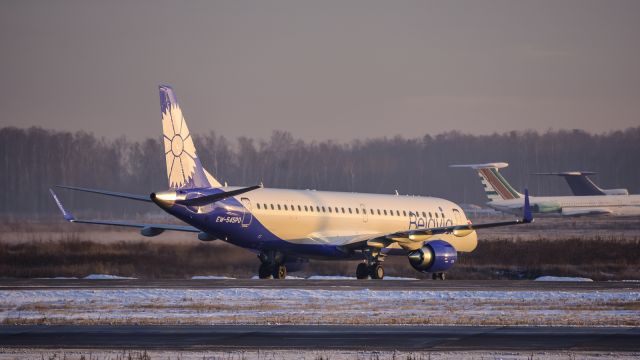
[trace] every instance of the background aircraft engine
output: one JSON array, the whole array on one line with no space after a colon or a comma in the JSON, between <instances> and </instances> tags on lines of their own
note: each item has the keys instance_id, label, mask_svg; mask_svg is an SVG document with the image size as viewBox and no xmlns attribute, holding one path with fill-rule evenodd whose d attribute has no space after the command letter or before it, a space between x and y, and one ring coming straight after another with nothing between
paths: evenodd
<instances>
[{"instance_id":1,"label":"background aircraft engine","mask_svg":"<svg viewBox=\"0 0 640 360\"><path fill-rule=\"evenodd\" d=\"M408 256L411 266L418 271L428 273L434 273L446 271L454 265L457 259L457 250L449 243L442 240L432 240L434 241L425 242L422 248L414 251L410 252Z\"/></svg>"},{"instance_id":2,"label":"background aircraft engine","mask_svg":"<svg viewBox=\"0 0 640 360\"><path fill-rule=\"evenodd\" d=\"M559 204L551 202L549 203L544 203L534 204L531 209L535 212L544 213L557 213L561 212L562 208Z\"/></svg>"}]
</instances>

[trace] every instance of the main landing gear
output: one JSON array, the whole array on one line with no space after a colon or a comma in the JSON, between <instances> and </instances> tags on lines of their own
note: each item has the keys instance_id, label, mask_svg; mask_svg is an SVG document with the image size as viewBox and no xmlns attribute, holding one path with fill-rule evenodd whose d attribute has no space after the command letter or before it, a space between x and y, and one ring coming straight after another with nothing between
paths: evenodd
<instances>
[{"instance_id":1,"label":"main landing gear","mask_svg":"<svg viewBox=\"0 0 640 360\"><path fill-rule=\"evenodd\" d=\"M258 256L261 262L258 273L259 279L268 279L272 278L277 279L285 279L287 274L287 270L284 264L284 256L280 253L272 251L260 253Z\"/></svg>"},{"instance_id":2,"label":"main landing gear","mask_svg":"<svg viewBox=\"0 0 640 360\"><path fill-rule=\"evenodd\" d=\"M364 251L366 262L359 263L356 270L356 279L368 279L369 277L372 279L383 279L384 275L384 269L381 263L383 261L384 255L378 252Z\"/></svg>"},{"instance_id":3,"label":"main landing gear","mask_svg":"<svg viewBox=\"0 0 640 360\"><path fill-rule=\"evenodd\" d=\"M443 272L439 272L437 273L432 273L432 279L435 280L445 280L445 273Z\"/></svg>"}]
</instances>

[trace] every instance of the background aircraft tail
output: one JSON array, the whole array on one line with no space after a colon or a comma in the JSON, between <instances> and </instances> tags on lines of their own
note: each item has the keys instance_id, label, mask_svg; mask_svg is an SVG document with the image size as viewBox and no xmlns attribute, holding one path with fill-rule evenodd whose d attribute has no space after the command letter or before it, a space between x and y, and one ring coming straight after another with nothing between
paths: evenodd
<instances>
[{"instance_id":1,"label":"background aircraft tail","mask_svg":"<svg viewBox=\"0 0 640 360\"><path fill-rule=\"evenodd\" d=\"M485 190L485 193L490 201L499 200L505 200L521 198L524 196L516 191L506 180L500 173L498 169L507 167L509 163L500 162L498 163L475 164L457 165L450 165L450 167L455 167L460 168L460 167L476 169L480 177Z\"/></svg>"},{"instance_id":2,"label":"background aircraft tail","mask_svg":"<svg viewBox=\"0 0 640 360\"><path fill-rule=\"evenodd\" d=\"M568 171L564 172L552 172L534 173L534 175L553 175L563 177L571 189L572 193L577 196L606 195L628 195L629 193L627 189L603 189L597 186L589 177L589 175L595 175L595 172L585 171Z\"/></svg>"},{"instance_id":3,"label":"background aircraft tail","mask_svg":"<svg viewBox=\"0 0 640 360\"><path fill-rule=\"evenodd\" d=\"M221 185L216 179L203 168L199 158L198 158L192 136L188 128L175 94L173 90L170 86L162 85L159 89L162 118L163 138L167 172L169 187L174 189L208 187L220 187Z\"/></svg>"}]
</instances>

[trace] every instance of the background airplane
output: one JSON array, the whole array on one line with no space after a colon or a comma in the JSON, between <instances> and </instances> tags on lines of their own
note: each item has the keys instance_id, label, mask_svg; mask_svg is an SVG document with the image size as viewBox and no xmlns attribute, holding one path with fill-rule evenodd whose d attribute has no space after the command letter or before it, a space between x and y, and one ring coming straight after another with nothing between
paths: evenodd
<instances>
[{"instance_id":1,"label":"background airplane","mask_svg":"<svg viewBox=\"0 0 640 360\"><path fill-rule=\"evenodd\" d=\"M565 172L546 172L534 173L534 175L551 175L563 177L571 189L573 195L579 196L600 195L629 195L628 190L623 188L613 189L603 189L597 186L588 176L596 174L595 172L585 171L567 171Z\"/></svg>"},{"instance_id":2,"label":"background airplane","mask_svg":"<svg viewBox=\"0 0 640 360\"><path fill-rule=\"evenodd\" d=\"M362 260L355 269L357 278L383 279L384 270L381 264L386 255L406 255L412 267L419 271L433 274L433 278L444 279L444 273L457 262L457 252L472 252L478 244L475 229L528 223L533 220L528 204L528 195L524 196L523 218L518 220L478 224L472 224L458 205L450 201L433 197L409 196L280 189L269 189L259 185L244 187L224 186L211 174L204 169L198 157L194 143L173 90L167 86L160 86L163 137L167 174L170 190L155 192L149 196L66 186L59 187L152 203L189 225L153 224L120 221L86 220L77 219L65 209L54 192L49 190L66 220L75 223L124 226L140 228L143 236L156 236L167 230L193 232L203 241L219 239L255 252L261 263L258 273L260 278L285 278L288 266L291 271L308 258L347 260L352 259Z\"/></svg>"},{"instance_id":3,"label":"background airplane","mask_svg":"<svg viewBox=\"0 0 640 360\"><path fill-rule=\"evenodd\" d=\"M640 216L640 195L619 195L603 196L597 195L595 196L531 196L530 199L532 212L537 214L571 216L599 215L622 216ZM499 169L507 167L509 163L501 162L494 163L457 165L449 165L455 168L471 168L477 170L489 201L487 205L495 209L506 213L515 214L522 210L524 203L524 196L515 190L500 173Z\"/></svg>"}]
</instances>

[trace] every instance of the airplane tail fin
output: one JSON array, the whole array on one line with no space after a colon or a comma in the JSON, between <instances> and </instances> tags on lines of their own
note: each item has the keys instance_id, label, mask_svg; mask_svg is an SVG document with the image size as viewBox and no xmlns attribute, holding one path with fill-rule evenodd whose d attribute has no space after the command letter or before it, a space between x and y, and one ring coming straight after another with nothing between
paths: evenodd
<instances>
[{"instance_id":1,"label":"airplane tail fin","mask_svg":"<svg viewBox=\"0 0 640 360\"><path fill-rule=\"evenodd\" d=\"M532 173L535 175L553 175L563 177L571 189L572 193L577 196L604 195L628 195L629 193L627 189L603 189L597 186L589 177L589 175L595 175L597 172L585 171L567 171L563 172L550 172Z\"/></svg>"},{"instance_id":2,"label":"airplane tail fin","mask_svg":"<svg viewBox=\"0 0 640 360\"><path fill-rule=\"evenodd\" d=\"M499 172L499 169L507 167L508 163L501 162L499 163L473 164L459 165L450 165L450 167L461 168L471 168L477 170L485 190L485 192L490 201L515 199L524 197L523 195L516 191Z\"/></svg>"},{"instance_id":3,"label":"airplane tail fin","mask_svg":"<svg viewBox=\"0 0 640 360\"><path fill-rule=\"evenodd\" d=\"M208 187L220 187L221 185L215 178L204 169L197 155L194 143L190 133L173 89L169 86L161 85L159 89L162 118L163 138L169 187L174 189Z\"/></svg>"}]
</instances>

